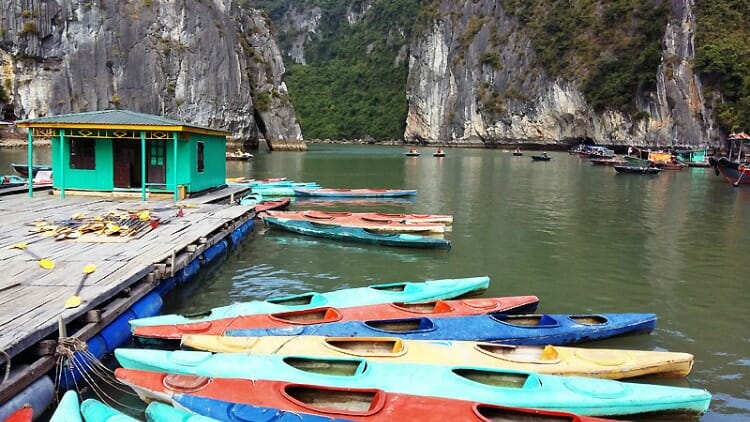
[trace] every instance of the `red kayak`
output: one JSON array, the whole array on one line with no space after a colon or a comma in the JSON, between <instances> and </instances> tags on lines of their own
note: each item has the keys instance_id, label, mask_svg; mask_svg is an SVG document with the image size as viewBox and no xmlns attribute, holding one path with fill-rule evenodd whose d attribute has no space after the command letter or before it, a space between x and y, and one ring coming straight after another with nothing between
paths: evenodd
<instances>
[{"instance_id":1,"label":"red kayak","mask_svg":"<svg viewBox=\"0 0 750 422\"><path fill-rule=\"evenodd\" d=\"M340 321L412 318L416 315L459 316L480 315L499 312L516 313L534 312L539 300L537 296L524 296L446 300L419 303L391 303L341 308L325 307L269 314L255 314L182 324L139 326L135 328L134 336L163 339L181 339L183 334L196 334L221 335L228 330L285 327L296 325L306 325Z\"/></svg>"},{"instance_id":2,"label":"red kayak","mask_svg":"<svg viewBox=\"0 0 750 422\"><path fill-rule=\"evenodd\" d=\"M27 403L27 405L17 410L5 419L4 422L31 422L33 419L33 410Z\"/></svg>"},{"instance_id":3,"label":"red kayak","mask_svg":"<svg viewBox=\"0 0 750 422\"><path fill-rule=\"evenodd\" d=\"M359 421L425 420L436 421L481 421L504 420L605 421L605 419L580 416L566 412L512 408L461 400L387 392L376 389L327 387L291 383L282 381L256 380L225 378L211 378L189 375L182 375L118 368L115 372L117 379L134 389L143 400L177 401L182 407L189 403L203 403L208 406L189 408L194 412L208 416L222 406L231 413L231 407L238 405L277 409L298 414L308 414Z\"/></svg>"},{"instance_id":4,"label":"red kayak","mask_svg":"<svg viewBox=\"0 0 750 422\"><path fill-rule=\"evenodd\" d=\"M276 200L264 201L254 206L256 213L272 210L281 210L285 209L289 206L291 201L290 198L283 198Z\"/></svg>"}]
</instances>

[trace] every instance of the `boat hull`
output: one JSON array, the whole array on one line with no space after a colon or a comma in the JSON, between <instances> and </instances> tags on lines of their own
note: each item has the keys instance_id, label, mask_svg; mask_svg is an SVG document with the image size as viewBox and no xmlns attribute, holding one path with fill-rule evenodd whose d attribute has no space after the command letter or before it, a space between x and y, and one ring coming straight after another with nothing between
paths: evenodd
<instances>
[{"instance_id":1,"label":"boat hull","mask_svg":"<svg viewBox=\"0 0 750 422\"><path fill-rule=\"evenodd\" d=\"M495 314L449 317L425 317L402 319L356 321L345 321L322 324L301 325L263 329L226 330L224 334L230 336L253 337L271 335L283 336L316 335L339 337L367 336L372 337L396 337L413 340L453 340L498 342L515 345L563 345L598 340L625 334L648 333L655 328L657 317L653 314L597 314L585 315L549 314L507 315L500 313Z\"/></svg>"},{"instance_id":2,"label":"boat hull","mask_svg":"<svg viewBox=\"0 0 750 422\"><path fill-rule=\"evenodd\" d=\"M303 354L319 357L343 358L353 356L384 363L416 363L442 365L471 365L479 367L530 371L553 375L569 375L613 379L621 379L652 375L675 377L687 376L693 367L694 357L687 353L569 347L557 346L512 346L500 344L463 341L442 341L406 340L394 337L344 337L298 336L237 337L187 334L182 337L182 346L192 349L221 353L275 354L281 356L290 356Z\"/></svg>"},{"instance_id":3,"label":"boat hull","mask_svg":"<svg viewBox=\"0 0 750 422\"><path fill-rule=\"evenodd\" d=\"M624 166L615 165L614 168L617 173L626 174L641 174L652 175L661 173L662 169L657 167L648 167L628 165Z\"/></svg>"},{"instance_id":4,"label":"boat hull","mask_svg":"<svg viewBox=\"0 0 750 422\"><path fill-rule=\"evenodd\" d=\"M742 185L750 185L750 169L744 165L730 160L725 157L716 158L714 157L710 157L709 162L718 176L720 174L730 183L735 186Z\"/></svg>"},{"instance_id":5,"label":"boat hull","mask_svg":"<svg viewBox=\"0 0 750 422\"><path fill-rule=\"evenodd\" d=\"M421 282L401 282L374 284L370 286L338 290L324 293L313 292L272 298L261 301L244 302L212 309L207 315L195 318L189 318L175 314L130 320L131 328L149 325L178 324L212 320L251 314L284 312L328 306L340 308L384 303L403 302L420 302L452 298L487 289L490 281L489 276L433 280Z\"/></svg>"},{"instance_id":6,"label":"boat hull","mask_svg":"<svg viewBox=\"0 0 750 422\"><path fill-rule=\"evenodd\" d=\"M324 224L315 222L291 220L284 218L265 216L262 218L265 224L270 227L308 236L351 242L373 244L398 247L436 249L450 249L452 244L448 240L406 233L395 233L381 232L358 228L346 227L334 224Z\"/></svg>"},{"instance_id":7,"label":"boat hull","mask_svg":"<svg viewBox=\"0 0 750 422\"><path fill-rule=\"evenodd\" d=\"M539 299L535 296L506 297L439 301L411 304L403 303L377 304L344 308L327 307L268 314L256 314L237 316L204 322L136 327L132 334L139 337L171 339L180 339L185 334L203 334L220 335L229 330L257 328L270 328L342 321L358 321L375 318L383 319L402 318L425 315L442 316L456 316L475 315L502 312L510 314L514 313L535 312Z\"/></svg>"},{"instance_id":8,"label":"boat hull","mask_svg":"<svg viewBox=\"0 0 750 422\"><path fill-rule=\"evenodd\" d=\"M701 414L707 410L711 396L706 390L623 382L602 379L545 375L522 371L492 370L470 366L444 366L421 364L386 364L360 359L321 359L305 356L283 357L271 355L215 354L204 352L119 349L114 353L122 368L215 378L234 378L252 381L265 380L339 388L363 388L383 390L387 392L474 401L495 405L565 411L594 416L626 415L670 411Z\"/></svg>"}]
</instances>

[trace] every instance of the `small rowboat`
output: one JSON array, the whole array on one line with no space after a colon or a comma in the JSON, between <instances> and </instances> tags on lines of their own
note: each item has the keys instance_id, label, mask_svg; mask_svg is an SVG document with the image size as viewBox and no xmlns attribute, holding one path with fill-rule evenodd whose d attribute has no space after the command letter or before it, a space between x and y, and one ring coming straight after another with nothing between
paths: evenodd
<instances>
[{"instance_id":1,"label":"small rowboat","mask_svg":"<svg viewBox=\"0 0 750 422\"><path fill-rule=\"evenodd\" d=\"M496 405L565 411L594 416L624 415L668 411L702 414L707 410L711 396L706 390L635 383L628 383L603 379L546 375L529 372L480 368L472 366L462 366L415 364L387 364L358 358L336 359L322 359L305 356L284 357L275 355L215 354L207 352L149 350L143 349L117 349L114 354L122 368L215 378L208 384L215 383L217 378L234 378L257 382L261 380L283 381L296 384L316 385L322 387L379 389L387 392L475 401ZM249 390L238 388L222 388L223 393L238 392L247 397ZM200 390L201 384L196 384L192 391Z\"/></svg>"},{"instance_id":2,"label":"small rowboat","mask_svg":"<svg viewBox=\"0 0 750 422\"><path fill-rule=\"evenodd\" d=\"M375 337L395 337L414 340L455 340L501 342L507 344L526 345L569 344L608 338L620 335L651 332L656 326L656 315L649 313L591 314L587 315L549 314L510 315L501 313L496 314L444 317L426 317L395 319L377 319L361 321L344 321L321 324L300 325L263 329L226 330L224 334L230 336L250 337L271 335L280 336L315 335L342 337L364 336Z\"/></svg>"},{"instance_id":3,"label":"small rowboat","mask_svg":"<svg viewBox=\"0 0 750 422\"><path fill-rule=\"evenodd\" d=\"M405 302L420 302L451 298L486 289L490 281L489 276L478 277L432 280L421 282L400 282L376 284L364 287L344 289L324 293L312 292L288 296L274 297L261 301L242 302L222 307L214 308L205 314L195 318L190 318L175 314L130 320L131 328L150 325L182 324L190 322L206 321L243 315L283 312L327 306L342 308L382 303Z\"/></svg>"},{"instance_id":4,"label":"small rowboat","mask_svg":"<svg viewBox=\"0 0 750 422\"><path fill-rule=\"evenodd\" d=\"M551 159L551 157L545 154L543 155L531 155L532 161L550 161Z\"/></svg>"},{"instance_id":5,"label":"small rowboat","mask_svg":"<svg viewBox=\"0 0 750 422\"><path fill-rule=\"evenodd\" d=\"M484 343L465 341L440 341L408 340L395 337L343 337L299 336L235 337L195 334L187 334L182 336L182 345L191 349L222 353L273 354L281 356L290 356L303 354L323 358L342 358L354 356L385 363L416 363L442 365L470 365L478 367L530 371L552 375L568 375L614 379L622 379L650 375L665 377L683 377L689 375L695 358L688 353L553 346L516 346L493 343Z\"/></svg>"},{"instance_id":6,"label":"small rowboat","mask_svg":"<svg viewBox=\"0 0 750 422\"><path fill-rule=\"evenodd\" d=\"M84 420L88 421L107 422L138 422L137 419L132 418L117 410L95 399L87 399L81 403L80 409L83 416Z\"/></svg>"},{"instance_id":7,"label":"small rowboat","mask_svg":"<svg viewBox=\"0 0 750 422\"><path fill-rule=\"evenodd\" d=\"M614 168L617 173L632 174L646 174L650 175L655 174L659 174L662 170L661 168L650 166L640 166L624 165L626 166L615 165Z\"/></svg>"},{"instance_id":8,"label":"small rowboat","mask_svg":"<svg viewBox=\"0 0 750 422\"><path fill-rule=\"evenodd\" d=\"M559 422L563 416L576 419L562 419L589 421L595 419L576 416L568 413L540 410L514 409L462 400L388 392L372 388L348 388L295 384L281 381L251 380L232 378L224 379L141 371L118 368L115 373L118 379L128 385L146 401L157 399L171 402L175 405L204 416L225 420L226 415L242 415L242 421L269 420L270 409L277 409L281 412L288 412L296 416L295 420L309 420L308 416L317 416L316 421L343 417L348 420L361 421L424 420L426 415L431 415L428 419L432 421L486 421L501 414L554 415ZM543 417L533 419L543 421Z\"/></svg>"},{"instance_id":9,"label":"small rowboat","mask_svg":"<svg viewBox=\"0 0 750 422\"><path fill-rule=\"evenodd\" d=\"M400 197L416 195L418 191L414 190L402 189L341 189L321 188L319 189L294 189L295 193L300 196L302 196L336 198L371 198L394 197Z\"/></svg>"},{"instance_id":10,"label":"small rowboat","mask_svg":"<svg viewBox=\"0 0 750 422\"><path fill-rule=\"evenodd\" d=\"M499 312L507 313L532 312L536 309L539 299L535 296L516 296L508 297L465 299L416 303L401 303L377 304L344 308L325 307L268 314L255 314L238 316L210 321L180 324L136 327L132 334L139 337L167 339L180 339L185 334L208 334L219 335L228 330L281 327L342 321L363 320L374 318L388 319L393 318L405 318L424 315L441 316L458 316L484 314Z\"/></svg>"},{"instance_id":11,"label":"small rowboat","mask_svg":"<svg viewBox=\"0 0 750 422\"><path fill-rule=\"evenodd\" d=\"M450 241L443 239L435 238L408 233L393 233L353 227L347 227L335 224L326 224L318 222L292 220L284 218L266 216L262 217L265 224L270 227L304 235L335 240L399 247L420 248L451 249Z\"/></svg>"},{"instance_id":12,"label":"small rowboat","mask_svg":"<svg viewBox=\"0 0 750 422\"><path fill-rule=\"evenodd\" d=\"M440 234L446 232L446 227L444 223L407 222L403 220L389 218L384 216L359 215L358 213L339 212L341 213L314 211L291 211L289 212L268 212L267 215L273 217L299 221L320 222L327 224L334 224L346 227L360 228L377 231L390 232L402 232L407 233L411 232L433 234Z\"/></svg>"},{"instance_id":13,"label":"small rowboat","mask_svg":"<svg viewBox=\"0 0 750 422\"><path fill-rule=\"evenodd\" d=\"M262 195L258 193L251 193L240 200L240 205L245 206L251 206L255 209L256 213L273 210L285 209L289 206L291 202L290 198L283 198L276 200L265 200Z\"/></svg>"}]
</instances>

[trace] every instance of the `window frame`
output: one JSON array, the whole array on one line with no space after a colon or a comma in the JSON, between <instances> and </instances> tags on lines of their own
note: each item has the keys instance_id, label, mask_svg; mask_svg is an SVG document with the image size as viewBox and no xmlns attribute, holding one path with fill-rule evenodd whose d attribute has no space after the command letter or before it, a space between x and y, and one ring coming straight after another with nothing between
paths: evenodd
<instances>
[{"instance_id":1,"label":"window frame","mask_svg":"<svg viewBox=\"0 0 750 422\"><path fill-rule=\"evenodd\" d=\"M76 170L96 170L96 140L91 138L71 138L69 144L69 168Z\"/></svg>"},{"instance_id":2,"label":"window frame","mask_svg":"<svg viewBox=\"0 0 750 422\"><path fill-rule=\"evenodd\" d=\"M197 151L196 149L197 171L199 173L205 173L205 142L201 141L197 141L196 144Z\"/></svg>"}]
</instances>

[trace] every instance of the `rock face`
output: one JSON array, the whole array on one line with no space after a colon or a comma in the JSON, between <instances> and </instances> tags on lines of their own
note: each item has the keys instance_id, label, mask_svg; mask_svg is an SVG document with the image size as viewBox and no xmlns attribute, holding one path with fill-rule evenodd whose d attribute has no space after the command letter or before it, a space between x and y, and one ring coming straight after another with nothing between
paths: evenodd
<instances>
[{"instance_id":1,"label":"rock face","mask_svg":"<svg viewBox=\"0 0 750 422\"><path fill-rule=\"evenodd\" d=\"M662 61L657 74L657 91L655 95L636 99L639 118L617 111L597 113L588 105L575 82L550 79L536 63L530 41L502 9L501 2L490 0L442 0L439 6L440 16L429 29L412 39L408 80L406 90L409 105L405 141L442 142L488 146L511 143L528 143L544 145L567 145L585 140L607 145L665 146L676 145L703 146L710 139L719 138L702 95L700 81L692 71L693 45L695 18L692 12L693 1L672 2L672 16L663 41ZM502 66L492 66L485 51L493 51ZM482 16L481 25L471 36L467 36L468 28L477 26L476 16Z\"/></svg>"},{"instance_id":2,"label":"rock face","mask_svg":"<svg viewBox=\"0 0 750 422\"><path fill-rule=\"evenodd\" d=\"M242 7L246 3L228 0L199 1L187 0L4 0L0 6L0 57L3 86L9 101L6 107L18 118L31 118L48 115L117 108L162 115L181 120L228 130L239 140L256 140L262 136L272 144L292 145L296 149L304 149L301 132L282 77L285 70L279 51L271 35L268 20L262 12Z\"/></svg>"}]
</instances>

